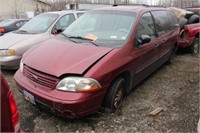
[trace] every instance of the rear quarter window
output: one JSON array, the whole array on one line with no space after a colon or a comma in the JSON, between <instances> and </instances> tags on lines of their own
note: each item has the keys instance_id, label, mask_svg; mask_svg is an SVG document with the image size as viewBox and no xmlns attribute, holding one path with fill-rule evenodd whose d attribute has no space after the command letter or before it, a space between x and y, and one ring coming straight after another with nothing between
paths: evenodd
<instances>
[{"instance_id":1,"label":"rear quarter window","mask_svg":"<svg viewBox=\"0 0 200 133\"><path fill-rule=\"evenodd\" d=\"M158 35L162 35L169 31L170 25L168 17L166 11L152 11L153 16L155 21L155 24Z\"/></svg>"}]
</instances>

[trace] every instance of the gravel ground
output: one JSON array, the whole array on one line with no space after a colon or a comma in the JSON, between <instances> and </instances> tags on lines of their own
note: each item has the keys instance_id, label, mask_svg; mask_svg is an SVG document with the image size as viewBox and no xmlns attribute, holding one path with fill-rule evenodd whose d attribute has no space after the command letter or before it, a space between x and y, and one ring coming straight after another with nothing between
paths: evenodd
<instances>
[{"instance_id":1,"label":"gravel ground","mask_svg":"<svg viewBox=\"0 0 200 133\"><path fill-rule=\"evenodd\" d=\"M62 119L39 109L24 99L22 95L16 88L15 82L13 78L15 71L2 70L2 71L15 95L20 115L21 126L25 132L77 132L75 133L84 132L92 132L90 133L99 132L138 132L136 133L150 132L154 133L159 132L197 132L197 125L199 117L199 69L199 56L194 56L184 53L185 54L179 53L176 58L174 64L170 65L164 65L134 89L124 101L121 109L115 113L105 113L100 111L80 119ZM153 117L148 114L156 108L161 107L165 110L158 115Z\"/></svg>"}]
</instances>

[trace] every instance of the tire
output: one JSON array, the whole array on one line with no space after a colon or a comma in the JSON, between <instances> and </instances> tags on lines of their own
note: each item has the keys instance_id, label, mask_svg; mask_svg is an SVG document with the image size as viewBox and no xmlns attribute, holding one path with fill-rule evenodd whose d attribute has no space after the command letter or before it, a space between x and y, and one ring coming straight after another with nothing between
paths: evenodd
<instances>
[{"instance_id":1,"label":"tire","mask_svg":"<svg viewBox=\"0 0 200 133\"><path fill-rule=\"evenodd\" d=\"M169 58L167 62L167 64L173 64L175 57L177 49L177 48L176 44L171 51Z\"/></svg>"},{"instance_id":2,"label":"tire","mask_svg":"<svg viewBox=\"0 0 200 133\"><path fill-rule=\"evenodd\" d=\"M199 21L199 16L197 15L192 15L188 20L187 24L189 24L198 23Z\"/></svg>"},{"instance_id":3,"label":"tire","mask_svg":"<svg viewBox=\"0 0 200 133\"><path fill-rule=\"evenodd\" d=\"M123 77L119 77L121 78L116 79L111 85L109 88L108 92L105 97L104 100L104 105L107 109L107 112L114 112L119 109L121 105L125 95L126 83L125 79Z\"/></svg>"},{"instance_id":4,"label":"tire","mask_svg":"<svg viewBox=\"0 0 200 133\"><path fill-rule=\"evenodd\" d=\"M185 18L181 18L179 25L180 25L180 29L181 31L184 27L188 22L189 21Z\"/></svg>"},{"instance_id":5,"label":"tire","mask_svg":"<svg viewBox=\"0 0 200 133\"><path fill-rule=\"evenodd\" d=\"M200 51L199 46L200 48L199 44L200 46L199 42L199 38L195 37L195 38L192 44L189 48L189 52L191 52L193 54L199 54Z\"/></svg>"}]
</instances>

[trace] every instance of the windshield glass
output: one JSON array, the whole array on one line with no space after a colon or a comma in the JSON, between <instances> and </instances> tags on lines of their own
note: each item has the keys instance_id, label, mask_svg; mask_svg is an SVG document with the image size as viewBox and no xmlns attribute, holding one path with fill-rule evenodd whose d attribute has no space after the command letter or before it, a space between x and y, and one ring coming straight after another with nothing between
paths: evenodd
<instances>
[{"instance_id":1,"label":"windshield glass","mask_svg":"<svg viewBox=\"0 0 200 133\"><path fill-rule=\"evenodd\" d=\"M0 26L4 27L2 26L8 26L16 21L17 20L9 19L5 19L7 20L2 20L4 21L0 22Z\"/></svg>"},{"instance_id":2,"label":"windshield glass","mask_svg":"<svg viewBox=\"0 0 200 133\"><path fill-rule=\"evenodd\" d=\"M96 43L98 46L109 47L121 47L127 40L130 32L135 21L136 14L132 12L122 11L111 11L107 10L103 11L99 10L97 11L92 11L85 14L76 21L66 29L63 33L64 34L69 37L80 37L89 39Z\"/></svg>"},{"instance_id":3,"label":"windshield glass","mask_svg":"<svg viewBox=\"0 0 200 133\"><path fill-rule=\"evenodd\" d=\"M24 31L28 33L42 33L48 30L48 29L58 17L60 15L56 14L42 14L40 15L39 15L35 17L21 27L18 31Z\"/></svg>"}]
</instances>

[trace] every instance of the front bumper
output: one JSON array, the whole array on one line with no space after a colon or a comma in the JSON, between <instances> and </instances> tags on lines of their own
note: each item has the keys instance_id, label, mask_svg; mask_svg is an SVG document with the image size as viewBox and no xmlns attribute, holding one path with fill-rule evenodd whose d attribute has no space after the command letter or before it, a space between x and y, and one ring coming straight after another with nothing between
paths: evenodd
<instances>
[{"instance_id":1,"label":"front bumper","mask_svg":"<svg viewBox=\"0 0 200 133\"><path fill-rule=\"evenodd\" d=\"M23 56L19 56L15 55L16 56L6 56L0 57L0 64L1 68L6 69L18 69L19 67L20 61L22 57Z\"/></svg>"},{"instance_id":2,"label":"front bumper","mask_svg":"<svg viewBox=\"0 0 200 133\"><path fill-rule=\"evenodd\" d=\"M101 106L105 93L105 89L99 90L100 91L88 92L78 93L61 91L54 89L50 90L52 89L42 88L40 85L34 84L29 79L24 76L20 70L18 70L15 75L14 77L16 81L19 91L22 92L25 90L34 96L35 101L37 106L38 106L45 110L58 116L60 116L68 118L72 118L84 116L92 112L94 112L98 110Z\"/></svg>"}]
</instances>

